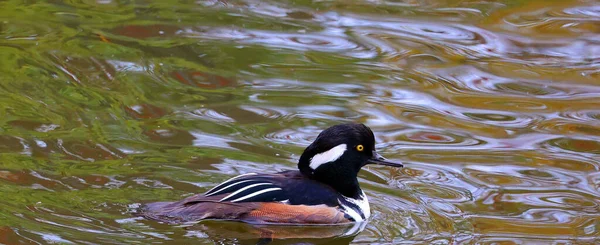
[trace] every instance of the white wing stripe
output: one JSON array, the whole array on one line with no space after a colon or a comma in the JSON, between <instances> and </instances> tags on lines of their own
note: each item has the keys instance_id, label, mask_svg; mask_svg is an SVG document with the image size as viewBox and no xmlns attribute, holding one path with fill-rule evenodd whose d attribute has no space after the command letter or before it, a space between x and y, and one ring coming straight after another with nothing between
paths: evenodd
<instances>
[{"instance_id":1,"label":"white wing stripe","mask_svg":"<svg viewBox=\"0 0 600 245\"><path fill-rule=\"evenodd\" d=\"M206 194L207 194L233 181L239 178L252 175L256 175L256 173L248 173L240 175L239 175L229 179L218 185L207 191Z\"/></svg>"},{"instance_id":2,"label":"white wing stripe","mask_svg":"<svg viewBox=\"0 0 600 245\"><path fill-rule=\"evenodd\" d=\"M229 185L222 188L220 188L209 194L206 194L206 196L211 196L216 195L233 186L235 186L242 183L253 181L256 181L254 180L242 180L244 181L235 182Z\"/></svg>"},{"instance_id":3,"label":"white wing stripe","mask_svg":"<svg viewBox=\"0 0 600 245\"><path fill-rule=\"evenodd\" d=\"M268 192L276 191L281 190L283 189L276 187L274 188L269 188L258 191L247 195L236 199L231 201L232 202L236 202L241 201L255 196Z\"/></svg>"},{"instance_id":4,"label":"white wing stripe","mask_svg":"<svg viewBox=\"0 0 600 245\"><path fill-rule=\"evenodd\" d=\"M257 187L255 186L268 185L274 185L271 183L256 183L258 184L253 184L242 188L225 197L220 200L221 202L228 199L229 198L236 195L237 194L241 192L250 188Z\"/></svg>"}]
</instances>

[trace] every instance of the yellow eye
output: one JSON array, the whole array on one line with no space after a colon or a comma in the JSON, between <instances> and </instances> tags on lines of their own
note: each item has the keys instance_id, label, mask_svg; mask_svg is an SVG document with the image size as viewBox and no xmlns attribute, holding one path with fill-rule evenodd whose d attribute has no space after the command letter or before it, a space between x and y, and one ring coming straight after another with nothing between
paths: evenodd
<instances>
[{"instance_id":1,"label":"yellow eye","mask_svg":"<svg viewBox=\"0 0 600 245\"><path fill-rule=\"evenodd\" d=\"M357 145L356 148L357 151L362 152L364 150L364 146L362 145Z\"/></svg>"}]
</instances>

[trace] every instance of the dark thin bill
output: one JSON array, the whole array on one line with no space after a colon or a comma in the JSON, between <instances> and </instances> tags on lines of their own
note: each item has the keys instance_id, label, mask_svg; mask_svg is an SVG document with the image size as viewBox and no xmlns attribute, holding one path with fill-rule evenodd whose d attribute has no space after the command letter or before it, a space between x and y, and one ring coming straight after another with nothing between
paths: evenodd
<instances>
[{"instance_id":1,"label":"dark thin bill","mask_svg":"<svg viewBox=\"0 0 600 245\"><path fill-rule=\"evenodd\" d=\"M369 159L367 163L370 164L376 164L388 166L399 167L403 167L403 164L398 162L393 162L386 159L377 153L375 152L373 152L373 157L370 159Z\"/></svg>"}]
</instances>

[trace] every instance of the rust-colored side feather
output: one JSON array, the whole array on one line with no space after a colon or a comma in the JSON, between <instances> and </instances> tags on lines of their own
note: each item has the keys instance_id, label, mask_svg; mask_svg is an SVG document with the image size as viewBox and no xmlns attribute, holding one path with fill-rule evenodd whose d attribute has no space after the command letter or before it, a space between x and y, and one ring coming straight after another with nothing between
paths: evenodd
<instances>
[{"instance_id":1,"label":"rust-colored side feather","mask_svg":"<svg viewBox=\"0 0 600 245\"><path fill-rule=\"evenodd\" d=\"M219 198L204 198L201 196L193 196L177 202L158 202L146 204L139 214L148 219L169 223L179 223L194 222L207 219L234 220L258 224L272 223L287 224L337 224L350 223L351 221L344 217L344 213L336 208L323 205L307 206L309 205L291 205L280 203L266 203L252 202L242 203L220 202L213 200Z\"/></svg>"},{"instance_id":2,"label":"rust-colored side feather","mask_svg":"<svg viewBox=\"0 0 600 245\"><path fill-rule=\"evenodd\" d=\"M309 205L289 205L281 203L259 203L258 207L249 212L248 216L243 220L253 223L270 223L303 224L337 224L352 222L343 216L345 214L336 208L323 205L307 206Z\"/></svg>"}]
</instances>

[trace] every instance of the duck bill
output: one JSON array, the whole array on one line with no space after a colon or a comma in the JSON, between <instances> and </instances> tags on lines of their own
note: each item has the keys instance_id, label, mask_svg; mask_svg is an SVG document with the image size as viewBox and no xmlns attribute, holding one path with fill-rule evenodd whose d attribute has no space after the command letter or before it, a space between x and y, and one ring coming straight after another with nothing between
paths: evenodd
<instances>
[{"instance_id":1,"label":"duck bill","mask_svg":"<svg viewBox=\"0 0 600 245\"><path fill-rule=\"evenodd\" d=\"M375 164L388 166L397 167L403 167L403 164L398 162L393 162L388 160L379 154L377 152L373 151L373 157L368 160L367 163L368 164Z\"/></svg>"}]
</instances>

